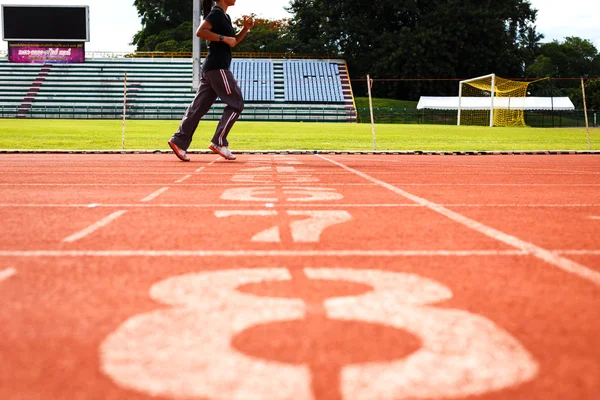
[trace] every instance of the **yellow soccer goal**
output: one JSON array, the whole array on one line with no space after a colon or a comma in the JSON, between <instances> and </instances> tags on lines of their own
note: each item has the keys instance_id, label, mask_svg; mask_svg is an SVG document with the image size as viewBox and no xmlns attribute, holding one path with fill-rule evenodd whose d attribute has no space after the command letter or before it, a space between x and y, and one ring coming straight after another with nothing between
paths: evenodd
<instances>
[{"instance_id":1,"label":"yellow soccer goal","mask_svg":"<svg viewBox=\"0 0 600 400\"><path fill-rule=\"evenodd\" d=\"M505 126L525 126L524 109L528 86L530 82L519 82L498 77L494 74L460 81L458 104L458 125Z\"/></svg>"}]
</instances>

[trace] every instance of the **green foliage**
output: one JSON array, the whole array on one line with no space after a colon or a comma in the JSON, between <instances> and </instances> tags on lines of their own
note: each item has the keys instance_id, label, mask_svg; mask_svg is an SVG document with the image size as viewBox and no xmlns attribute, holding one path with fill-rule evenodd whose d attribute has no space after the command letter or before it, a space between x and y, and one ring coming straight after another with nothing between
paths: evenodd
<instances>
[{"instance_id":1,"label":"green foliage","mask_svg":"<svg viewBox=\"0 0 600 400\"><path fill-rule=\"evenodd\" d=\"M523 70L526 71L536 60L541 53L541 41L545 36L536 31L536 26L530 25L520 32L518 40L523 64ZM544 74L539 76L545 76Z\"/></svg>"},{"instance_id":2,"label":"green foliage","mask_svg":"<svg viewBox=\"0 0 600 400\"><path fill-rule=\"evenodd\" d=\"M192 2L188 0L184 3L177 0L136 0L135 4L142 19L143 29L135 35L133 44L137 45L137 51L189 52L193 50ZM250 14L256 21L251 33L240 44L235 47L235 52L289 52L296 47L289 28L291 22L287 19L273 20L258 18L254 14ZM239 32L243 26L243 17L233 21ZM168 5L177 6L181 2L181 7L175 12L167 8Z\"/></svg>"},{"instance_id":3,"label":"green foliage","mask_svg":"<svg viewBox=\"0 0 600 400\"><path fill-rule=\"evenodd\" d=\"M257 18L255 14L247 16L254 19L254 26L249 34L234 49L235 52L255 52L278 53L284 53L289 52L295 47L293 38L290 32L290 19L273 20L261 18ZM239 32L243 27L243 17L234 21L234 25Z\"/></svg>"},{"instance_id":4,"label":"green foliage","mask_svg":"<svg viewBox=\"0 0 600 400\"><path fill-rule=\"evenodd\" d=\"M567 37L564 42L554 41L544 44L540 46L540 55L528 69L529 76L548 76L556 78L565 78L596 77L600 76L600 57L598 51L592 43L588 40L577 37Z\"/></svg>"},{"instance_id":5,"label":"green foliage","mask_svg":"<svg viewBox=\"0 0 600 400\"><path fill-rule=\"evenodd\" d=\"M586 103L587 109L592 110L600 110L600 78L595 80L589 80L585 82L585 87ZM583 109L583 94L579 85L578 90L573 90L573 93L571 95L571 99L575 105L576 104L578 109Z\"/></svg>"},{"instance_id":6,"label":"green foliage","mask_svg":"<svg viewBox=\"0 0 600 400\"><path fill-rule=\"evenodd\" d=\"M155 51L157 46L162 43L174 40L178 42L189 40L192 34L192 22L193 2L189 0L134 0L134 5L137 9L142 23L142 30L135 34L133 40L132 44L137 46L137 51ZM171 43L162 46L166 48L175 47L181 52L182 44L174 45Z\"/></svg>"},{"instance_id":7,"label":"green foliage","mask_svg":"<svg viewBox=\"0 0 600 400\"><path fill-rule=\"evenodd\" d=\"M352 77L364 77L367 73L373 78L467 78L494 72L501 76L521 76L523 69L523 55L517 40L535 20L536 13L526 0L509 0L501 2L488 2L456 0L398 2L394 0L381 0L365 4L363 0L348 0L337 2L322 0L292 0L290 10L294 16L292 23L292 30L301 46L298 50L315 54L333 53L347 60ZM416 99L421 95L437 94L455 94L457 85L452 82L442 83L424 80L387 83L373 86L377 97ZM364 95L364 88L358 88L357 95Z\"/></svg>"},{"instance_id":8,"label":"green foliage","mask_svg":"<svg viewBox=\"0 0 600 400\"><path fill-rule=\"evenodd\" d=\"M293 19L269 20L255 17L255 26L242 42L234 48L234 52L296 53L311 54L315 57L338 57L347 60L350 75L354 80L363 78L368 74L376 80L373 90L374 97L417 100L421 95L457 95L457 80L493 73L508 78L535 77L572 78L600 76L600 56L591 41L575 37L566 38L564 42L540 43L544 36L536 31L535 21L537 13L528 0L507 0L500 2L484 2L473 0L448 0L399 2L395 0L382 0L366 3L362 0L329 1L325 0L291 0L288 9ZM134 0L144 28L133 38L138 51L192 52L192 2L188 0ZM576 94L581 92L575 81L553 80L550 88L531 87L532 94L538 95L542 91L556 95L570 95L577 107L582 107ZM366 85L360 84L353 88L356 96L366 96ZM233 22L239 30L243 25L243 17ZM447 78L442 81L431 78Z\"/></svg>"},{"instance_id":9,"label":"green foliage","mask_svg":"<svg viewBox=\"0 0 600 400\"><path fill-rule=\"evenodd\" d=\"M567 80L563 78L581 78L600 77L600 54L593 44L588 40L577 37L567 37L563 42L553 41L540 46L540 54L535 61L527 70L528 75L534 77L544 76L559 79L552 79L553 96L569 96L577 109L584 108L580 80ZM598 86L595 81L588 81L586 85L587 103L588 108L599 110L600 106L597 99ZM533 87L533 95L549 95L546 93L540 94L539 88Z\"/></svg>"}]
</instances>

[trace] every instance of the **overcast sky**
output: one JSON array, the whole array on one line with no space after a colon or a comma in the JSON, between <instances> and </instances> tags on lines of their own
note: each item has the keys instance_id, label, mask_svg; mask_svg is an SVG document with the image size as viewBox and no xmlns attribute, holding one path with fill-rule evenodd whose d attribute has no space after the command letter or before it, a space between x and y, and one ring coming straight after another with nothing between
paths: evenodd
<instances>
[{"instance_id":1,"label":"overcast sky","mask_svg":"<svg viewBox=\"0 0 600 400\"><path fill-rule=\"evenodd\" d=\"M133 47L129 45L135 33L141 29L141 24L132 0L4 0L3 4L67 5L88 5L90 9L90 42L86 43L86 51L104 51L125 52L134 51ZM596 0L530 0L531 4L538 10L537 31L545 35L544 41L561 40L568 36L576 36L591 40L600 52L600 2ZM289 0L238 0L237 4L229 8L228 12L234 20L244 14L254 13L263 18L277 19L291 16L283 9L289 4ZM0 40L0 50L7 51L7 43Z\"/></svg>"}]
</instances>

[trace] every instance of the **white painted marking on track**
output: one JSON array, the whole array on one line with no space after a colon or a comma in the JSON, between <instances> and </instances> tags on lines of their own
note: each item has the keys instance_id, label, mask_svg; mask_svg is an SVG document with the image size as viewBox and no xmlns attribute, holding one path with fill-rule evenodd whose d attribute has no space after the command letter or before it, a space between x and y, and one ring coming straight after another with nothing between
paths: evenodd
<instances>
[{"instance_id":1,"label":"white painted marking on track","mask_svg":"<svg viewBox=\"0 0 600 400\"><path fill-rule=\"evenodd\" d=\"M181 183L188 179L192 177L194 175L187 175L182 178L174 182L177 183Z\"/></svg>"},{"instance_id":2,"label":"white painted marking on track","mask_svg":"<svg viewBox=\"0 0 600 400\"><path fill-rule=\"evenodd\" d=\"M305 208L309 207L358 208L425 208L426 206L414 203L407 204L397 203L337 203L329 204L325 203L319 204L311 203L307 204L299 203L280 203L276 205L273 203L257 204L249 203L239 203L238 206L249 207L264 207L271 208L276 206L281 207L288 207ZM98 203L93 205L93 207L111 208L203 208L236 207L234 203L221 204L205 203L166 203L154 204L150 203L146 204L132 203L110 203L102 204ZM600 204L474 204L454 203L438 204L444 207L479 208L587 208L600 207ZM0 204L0 208L92 208L90 204L27 204L12 203L8 204Z\"/></svg>"},{"instance_id":3,"label":"white painted marking on track","mask_svg":"<svg viewBox=\"0 0 600 400\"><path fill-rule=\"evenodd\" d=\"M600 250L590 250L584 249L586 250L558 250L552 251L557 254L574 255L600 255Z\"/></svg>"},{"instance_id":4,"label":"white painted marking on track","mask_svg":"<svg viewBox=\"0 0 600 400\"><path fill-rule=\"evenodd\" d=\"M272 168L269 166L265 166L261 167L258 167L244 168L239 171L248 172L268 172L272 171Z\"/></svg>"},{"instance_id":5,"label":"white painted marking on track","mask_svg":"<svg viewBox=\"0 0 600 400\"><path fill-rule=\"evenodd\" d=\"M0 282L4 281L15 275L17 271L14 268L10 267L10 268L0 271Z\"/></svg>"},{"instance_id":6,"label":"white painted marking on track","mask_svg":"<svg viewBox=\"0 0 600 400\"><path fill-rule=\"evenodd\" d=\"M150 290L150 298L168 306L129 318L107 337L100 346L100 369L119 386L155 396L225 400L267 399L274 400L311 400L311 372L307 364L292 364L248 355L231 346L235 336L251 328L279 322L301 321L306 315L308 306L299 299L258 296L238 291L238 287L245 284L291 281L291 273L285 268L256 268L205 272L172 277L157 283ZM304 269L308 279L355 282L370 285L373 290L363 295L332 298L325 302L325 310L329 319L375 324L407 331L421 340L421 346L413 354L390 361L346 364L341 366L340 386L334 388L345 399L379 399L454 398L479 395L512 387L531 380L538 374L539 364L522 345L507 332L486 318L463 310L436 307L431 304L452 298L451 290L438 282L413 274L374 270L341 269Z\"/></svg>"},{"instance_id":7,"label":"white painted marking on track","mask_svg":"<svg viewBox=\"0 0 600 400\"><path fill-rule=\"evenodd\" d=\"M532 255L566 272L573 274L590 281L600 287L600 272L591 269L585 266L560 256L546 249L540 247L488 226L449 209L441 205L410 193L390 184L370 176L336 161L320 155L316 156L366 179L388 189L393 192L403 197L407 198L473 230L481 233L496 240L527 252Z\"/></svg>"},{"instance_id":8,"label":"white painted marking on track","mask_svg":"<svg viewBox=\"0 0 600 400\"><path fill-rule=\"evenodd\" d=\"M298 185L310 183L320 182L320 179L315 177L302 175L297 175L291 176L287 175L289 176L280 176L279 178L282 183L287 184L291 184ZM334 186L340 186L338 185L331 185Z\"/></svg>"},{"instance_id":9,"label":"white painted marking on track","mask_svg":"<svg viewBox=\"0 0 600 400\"><path fill-rule=\"evenodd\" d=\"M278 226L274 226L270 228L256 234L251 238L251 242L268 243L281 243L281 237L280 230Z\"/></svg>"},{"instance_id":10,"label":"white painted marking on track","mask_svg":"<svg viewBox=\"0 0 600 400\"><path fill-rule=\"evenodd\" d=\"M495 256L528 256L528 252L521 250L0 250L0 257L467 257L480 256L484 257Z\"/></svg>"},{"instance_id":11,"label":"white painted marking on track","mask_svg":"<svg viewBox=\"0 0 600 400\"><path fill-rule=\"evenodd\" d=\"M283 192L287 197L286 201L295 202L302 202L325 201L334 201L343 199L345 197L336 191L336 189L323 187L305 187L301 186L295 187L287 187L283 186Z\"/></svg>"},{"instance_id":12,"label":"white painted marking on track","mask_svg":"<svg viewBox=\"0 0 600 400\"><path fill-rule=\"evenodd\" d=\"M328 201L340 200L344 197L333 188L301 186L284 186L282 190L288 202L305 202ZM262 203L267 202L274 202L278 201L277 197L262 197L265 196L274 196L276 193L276 188L273 186L262 186L258 187L238 187L225 190L221 196L222 200L243 201L258 201Z\"/></svg>"},{"instance_id":13,"label":"white painted marking on track","mask_svg":"<svg viewBox=\"0 0 600 400\"><path fill-rule=\"evenodd\" d=\"M218 218L224 218L234 216L276 216L278 211L256 210L220 210L215 212L215 216Z\"/></svg>"},{"instance_id":14,"label":"white painted marking on track","mask_svg":"<svg viewBox=\"0 0 600 400\"><path fill-rule=\"evenodd\" d=\"M114 221L128 211L122 210L113 213L99 221L80 231L63 239L63 242L70 243L74 242L83 238L89 235L99 229L109 224Z\"/></svg>"},{"instance_id":15,"label":"white painted marking on track","mask_svg":"<svg viewBox=\"0 0 600 400\"><path fill-rule=\"evenodd\" d=\"M408 331L421 339L422 344L415 353L396 361L346 365L342 368L341 385L344 399L404 399L461 397L471 395L477 395L517 385L532 379L537 375L539 367L535 359L516 339L489 320L478 315L461 310L435 307L430 305L453 297L449 288L435 281L413 274L374 270L334 269L305 269L308 278L355 282L370 285L375 289L360 296L350 296L325 300L325 307L329 318L376 323Z\"/></svg>"},{"instance_id":16,"label":"white painted marking on track","mask_svg":"<svg viewBox=\"0 0 600 400\"><path fill-rule=\"evenodd\" d=\"M156 396L183 398L209 398L214 400L287 399L306 400L310 398L310 372L308 366L299 366L251 357L232 349L231 340L235 334L260 324L302 319L306 313L303 300L253 296L235 290L239 285L269 281L290 281L289 270L281 269L232 270L176 276L153 285L149 294L155 301L174 306L134 316L121 325L104 340L100 348L100 369L120 386Z\"/></svg>"},{"instance_id":17,"label":"white painted marking on track","mask_svg":"<svg viewBox=\"0 0 600 400\"><path fill-rule=\"evenodd\" d=\"M600 220L600 216L589 216L590 219L596 220Z\"/></svg>"},{"instance_id":18,"label":"white painted marking on track","mask_svg":"<svg viewBox=\"0 0 600 400\"><path fill-rule=\"evenodd\" d=\"M221 196L221 199L225 200L240 201L245 201L252 202L250 201L271 202L276 202L278 198L274 197L261 197L264 196L271 195L275 194L275 186L265 186L263 187L251 187L233 188L225 190Z\"/></svg>"},{"instance_id":19,"label":"white painted marking on track","mask_svg":"<svg viewBox=\"0 0 600 400\"><path fill-rule=\"evenodd\" d=\"M231 182L238 183L263 184L273 184L273 180L271 179L269 175L257 175L243 174L234 175L231 179Z\"/></svg>"},{"instance_id":20,"label":"white painted marking on track","mask_svg":"<svg viewBox=\"0 0 600 400\"><path fill-rule=\"evenodd\" d=\"M322 233L326 228L352 220L351 214L346 211L339 210L333 211L302 211L290 210L286 212L292 216L307 216L308 218L300 220L294 221L290 224L290 229L294 243L316 243L320 241L320 237Z\"/></svg>"},{"instance_id":21,"label":"white painted marking on track","mask_svg":"<svg viewBox=\"0 0 600 400\"><path fill-rule=\"evenodd\" d=\"M207 168L207 167L211 166L218 161L220 157L210 162L205 166L199 168L194 172L200 172Z\"/></svg>"},{"instance_id":22,"label":"white painted marking on track","mask_svg":"<svg viewBox=\"0 0 600 400\"><path fill-rule=\"evenodd\" d=\"M37 183L33 184L25 183L24 184L17 183L4 186L24 187L126 187L150 187L163 186L165 183L149 183L141 184L119 183L81 184L49 183ZM277 186L286 185L292 183L296 186L301 186L303 185L310 186L314 183L307 183L306 180L300 181L296 184L293 180L293 176L285 175L280 177L281 183L252 183L237 182L237 185L241 186L246 185L279 185ZM187 184L187 186L200 187L230 187L232 183L223 183L208 182L204 183L197 183ZM326 183L330 186L355 186L357 187L376 186L370 183ZM256 177L272 177L272 175L252 175ZM317 177L314 182L320 181Z\"/></svg>"},{"instance_id":23,"label":"white painted marking on track","mask_svg":"<svg viewBox=\"0 0 600 400\"><path fill-rule=\"evenodd\" d=\"M164 187L160 189L151 194L144 198L139 201L141 202L149 202L156 198L168 190L169 190L169 187Z\"/></svg>"}]
</instances>

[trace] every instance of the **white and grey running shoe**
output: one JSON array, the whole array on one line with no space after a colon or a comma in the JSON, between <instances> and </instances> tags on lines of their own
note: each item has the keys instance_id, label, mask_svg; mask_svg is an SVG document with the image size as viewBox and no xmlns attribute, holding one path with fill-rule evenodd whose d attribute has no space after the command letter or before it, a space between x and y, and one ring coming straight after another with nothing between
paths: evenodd
<instances>
[{"instance_id":1,"label":"white and grey running shoe","mask_svg":"<svg viewBox=\"0 0 600 400\"><path fill-rule=\"evenodd\" d=\"M209 146L210 150L228 160L235 160L236 156L229 150L228 146L220 146L216 145L212 142Z\"/></svg>"}]
</instances>

